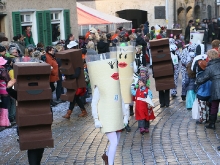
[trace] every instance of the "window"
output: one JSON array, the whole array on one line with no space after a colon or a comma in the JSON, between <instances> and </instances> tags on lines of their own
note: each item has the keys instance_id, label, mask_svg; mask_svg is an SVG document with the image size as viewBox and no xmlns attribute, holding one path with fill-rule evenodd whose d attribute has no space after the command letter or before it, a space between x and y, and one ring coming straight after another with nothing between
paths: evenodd
<instances>
[{"instance_id":1,"label":"window","mask_svg":"<svg viewBox=\"0 0 220 165\"><path fill-rule=\"evenodd\" d=\"M60 22L60 13L58 12L52 12L51 15L51 22L57 22L55 23Z\"/></svg>"},{"instance_id":2,"label":"window","mask_svg":"<svg viewBox=\"0 0 220 165\"><path fill-rule=\"evenodd\" d=\"M33 13L22 13L21 11L20 15L21 19L21 26L31 26L32 24L32 19L33 15L32 17Z\"/></svg>"}]
</instances>

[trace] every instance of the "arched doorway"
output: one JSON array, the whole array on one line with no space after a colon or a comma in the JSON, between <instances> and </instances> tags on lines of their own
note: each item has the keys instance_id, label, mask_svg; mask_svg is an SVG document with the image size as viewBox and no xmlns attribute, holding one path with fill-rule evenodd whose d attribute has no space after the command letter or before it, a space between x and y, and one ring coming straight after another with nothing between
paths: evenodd
<instances>
[{"instance_id":1,"label":"arched doorway","mask_svg":"<svg viewBox=\"0 0 220 165\"><path fill-rule=\"evenodd\" d=\"M181 7L177 10L178 20L178 24L183 28L185 28L185 11L183 7Z\"/></svg>"},{"instance_id":2,"label":"arched doorway","mask_svg":"<svg viewBox=\"0 0 220 165\"><path fill-rule=\"evenodd\" d=\"M208 5L207 8L207 15L208 19L212 19L212 9L210 5Z\"/></svg>"},{"instance_id":3,"label":"arched doorway","mask_svg":"<svg viewBox=\"0 0 220 165\"><path fill-rule=\"evenodd\" d=\"M186 10L186 26L188 24L189 20L193 20L193 10L191 6L188 6Z\"/></svg>"},{"instance_id":4,"label":"arched doorway","mask_svg":"<svg viewBox=\"0 0 220 165\"><path fill-rule=\"evenodd\" d=\"M196 19L200 19L201 9L200 11L200 6L198 5L196 5L194 9L194 18Z\"/></svg>"},{"instance_id":5,"label":"arched doorway","mask_svg":"<svg viewBox=\"0 0 220 165\"><path fill-rule=\"evenodd\" d=\"M147 18L147 11L140 10L134 9L127 9L129 10L125 10L117 11L116 14L121 18L132 21L132 28L139 28L140 25L145 23L148 19Z\"/></svg>"}]
</instances>

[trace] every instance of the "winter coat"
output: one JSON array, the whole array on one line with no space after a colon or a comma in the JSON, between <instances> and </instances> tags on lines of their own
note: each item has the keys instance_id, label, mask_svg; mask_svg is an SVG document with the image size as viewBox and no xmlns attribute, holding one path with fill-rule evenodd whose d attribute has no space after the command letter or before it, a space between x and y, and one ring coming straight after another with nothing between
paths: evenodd
<instances>
[{"instance_id":1,"label":"winter coat","mask_svg":"<svg viewBox=\"0 0 220 165\"><path fill-rule=\"evenodd\" d=\"M136 40L136 44L137 46L140 45L142 46L142 51L143 55L146 55L146 50L147 42L140 36L142 35L139 35Z\"/></svg>"},{"instance_id":2,"label":"winter coat","mask_svg":"<svg viewBox=\"0 0 220 165\"><path fill-rule=\"evenodd\" d=\"M185 81L186 91L193 90L195 90L195 79L189 78L188 74L186 74L185 77Z\"/></svg>"},{"instance_id":3,"label":"winter coat","mask_svg":"<svg viewBox=\"0 0 220 165\"><path fill-rule=\"evenodd\" d=\"M55 82L59 80L59 78L58 65L56 59L51 55L47 53L46 54L46 63L50 64L52 67L50 77L50 82Z\"/></svg>"},{"instance_id":4,"label":"winter coat","mask_svg":"<svg viewBox=\"0 0 220 165\"><path fill-rule=\"evenodd\" d=\"M208 81L209 80L211 80L212 83L211 88L211 99L214 100L219 100L220 98L220 58L216 58L218 59L214 59L208 62L208 64L204 72L198 75L196 81L197 85L200 85Z\"/></svg>"},{"instance_id":5,"label":"winter coat","mask_svg":"<svg viewBox=\"0 0 220 165\"><path fill-rule=\"evenodd\" d=\"M97 44L98 54L100 54L104 53L109 52L109 48L108 43L107 43L102 40L100 40Z\"/></svg>"},{"instance_id":6,"label":"winter coat","mask_svg":"<svg viewBox=\"0 0 220 165\"><path fill-rule=\"evenodd\" d=\"M19 41L14 41L14 43L16 43L20 49L22 51L20 52L23 56L25 53L25 42Z\"/></svg>"},{"instance_id":7,"label":"winter coat","mask_svg":"<svg viewBox=\"0 0 220 165\"><path fill-rule=\"evenodd\" d=\"M185 41L187 44L190 40L190 26L188 25L185 30Z\"/></svg>"},{"instance_id":8,"label":"winter coat","mask_svg":"<svg viewBox=\"0 0 220 165\"><path fill-rule=\"evenodd\" d=\"M144 35L147 35L149 32L149 23L147 21L144 25L144 29L143 32L144 30Z\"/></svg>"},{"instance_id":9,"label":"winter coat","mask_svg":"<svg viewBox=\"0 0 220 165\"><path fill-rule=\"evenodd\" d=\"M33 39L32 32L31 33L29 38L27 35L25 30L23 34L23 35L25 38L24 37L25 45L25 46L32 45L35 47L35 44Z\"/></svg>"},{"instance_id":10,"label":"winter coat","mask_svg":"<svg viewBox=\"0 0 220 165\"><path fill-rule=\"evenodd\" d=\"M148 92L149 92L151 91L147 88L146 88L143 90L139 88L138 88L136 92L135 103L136 101L135 112L135 116L136 120L145 120L149 121L150 120L154 120L155 118L154 113L152 108L153 107L149 108L147 103L139 99L141 99L145 98L144 92L145 94L145 91L148 96Z\"/></svg>"}]
</instances>

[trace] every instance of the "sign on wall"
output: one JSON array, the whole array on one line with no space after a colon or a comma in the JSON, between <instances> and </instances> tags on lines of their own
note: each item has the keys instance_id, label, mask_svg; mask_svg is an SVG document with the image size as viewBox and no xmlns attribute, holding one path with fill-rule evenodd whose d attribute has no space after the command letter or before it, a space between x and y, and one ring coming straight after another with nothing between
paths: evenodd
<instances>
[{"instance_id":1,"label":"sign on wall","mask_svg":"<svg viewBox=\"0 0 220 165\"><path fill-rule=\"evenodd\" d=\"M165 19L166 14L165 13L165 6L156 6L154 7L155 15L155 19Z\"/></svg>"}]
</instances>

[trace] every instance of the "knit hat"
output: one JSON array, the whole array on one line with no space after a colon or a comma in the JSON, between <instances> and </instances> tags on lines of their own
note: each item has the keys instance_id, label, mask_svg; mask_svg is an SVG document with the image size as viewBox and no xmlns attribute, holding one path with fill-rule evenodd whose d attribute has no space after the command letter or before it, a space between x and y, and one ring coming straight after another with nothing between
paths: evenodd
<instances>
[{"instance_id":1,"label":"knit hat","mask_svg":"<svg viewBox=\"0 0 220 165\"><path fill-rule=\"evenodd\" d=\"M6 51L5 47L4 46L0 46L0 52L2 52Z\"/></svg>"},{"instance_id":2,"label":"knit hat","mask_svg":"<svg viewBox=\"0 0 220 165\"><path fill-rule=\"evenodd\" d=\"M140 81L144 83L146 86L147 79L144 77L139 77L138 81Z\"/></svg>"},{"instance_id":3,"label":"knit hat","mask_svg":"<svg viewBox=\"0 0 220 165\"><path fill-rule=\"evenodd\" d=\"M148 68L146 67L142 66L138 69L140 69L140 77L142 77L143 79L143 76L141 76L141 73L145 73L145 78L144 76L145 79L149 79Z\"/></svg>"}]
</instances>

